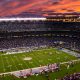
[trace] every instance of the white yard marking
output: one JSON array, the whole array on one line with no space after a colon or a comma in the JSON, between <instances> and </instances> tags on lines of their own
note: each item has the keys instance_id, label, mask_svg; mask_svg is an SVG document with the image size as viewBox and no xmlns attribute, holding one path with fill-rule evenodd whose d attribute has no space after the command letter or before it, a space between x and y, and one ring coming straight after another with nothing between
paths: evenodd
<instances>
[{"instance_id":1,"label":"white yard marking","mask_svg":"<svg viewBox=\"0 0 80 80\"><path fill-rule=\"evenodd\" d=\"M18 70L18 69L15 63L13 58L12 58L10 54L10 57L16 69ZM14 55L14 57L15 57L15 56Z\"/></svg>"},{"instance_id":2,"label":"white yard marking","mask_svg":"<svg viewBox=\"0 0 80 80\"><path fill-rule=\"evenodd\" d=\"M19 55L18 57L16 56L15 58L18 63L20 63L19 59L20 60ZM25 68L21 65L20 65L23 70Z\"/></svg>"},{"instance_id":3,"label":"white yard marking","mask_svg":"<svg viewBox=\"0 0 80 80\"><path fill-rule=\"evenodd\" d=\"M3 63L3 68L4 70L3 71L5 72L5 69L4 62L1 54L0 57L1 55L2 65Z\"/></svg>"},{"instance_id":4,"label":"white yard marking","mask_svg":"<svg viewBox=\"0 0 80 80\"><path fill-rule=\"evenodd\" d=\"M28 67L29 67L24 60L23 63ZM26 55L23 56L26 57Z\"/></svg>"},{"instance_id":5,"label":"white yard marking","mask_svg":"<svg viewBox=\"0 0 80 80\"><path fill-rule=\"evenodd\" d=\"M13 71L11 69L11 66L8 60L8 57L4 57L6 58L6 61L8 65L7 67L11 70L9 71Z\"/></svg>"}]
</instances>

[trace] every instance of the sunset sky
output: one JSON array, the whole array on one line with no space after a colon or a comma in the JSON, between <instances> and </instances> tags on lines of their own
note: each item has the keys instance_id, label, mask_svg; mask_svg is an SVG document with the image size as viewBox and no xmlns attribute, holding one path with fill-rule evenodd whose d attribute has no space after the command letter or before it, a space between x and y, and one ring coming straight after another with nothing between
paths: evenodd
<instances>
[{"instance_id":1,"label":"sunset sky","mask_svg":"<svg viewBox=\"0 0 80 80\"><path fill-rule=\"evenodd\" d=\"M80 13L80 0L0 0L0 17L27 17L42 16L51 16L55 13L76 13L74 12L79 13Z\"/></svg>"}]
</instances>

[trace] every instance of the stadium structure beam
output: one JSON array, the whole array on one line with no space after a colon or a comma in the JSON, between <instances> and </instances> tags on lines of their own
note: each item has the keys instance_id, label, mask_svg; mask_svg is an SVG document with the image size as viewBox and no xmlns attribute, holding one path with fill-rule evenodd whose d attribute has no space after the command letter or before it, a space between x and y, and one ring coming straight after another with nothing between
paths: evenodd
<instances>
[{"instance_id":1,"label":"stadium structure beam","mask_svg":"<svg viewBox=\"0 0 80 80\"><path fill-rule=\"evenodd\" d=\"M33 20L37 21L42 20L46 20L46 18L42 17L44 18L0 18L0 22L3 21L26 21L30 20L35 21Z\"/></svg>"}]
</instances>

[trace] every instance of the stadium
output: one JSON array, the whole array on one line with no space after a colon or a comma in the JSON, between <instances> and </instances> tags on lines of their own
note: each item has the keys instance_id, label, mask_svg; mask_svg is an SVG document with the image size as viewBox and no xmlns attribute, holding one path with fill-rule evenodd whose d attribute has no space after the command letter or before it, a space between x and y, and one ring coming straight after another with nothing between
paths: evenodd
<instances>
[{"instance_id":1,"label":"stadium","mask_svg":"<svg viewBox=\"0 0 80 80\"><path fill-rule=\"evenodd\" d=\"M79 15L69 16L70 15L58 16L56 15L55 17L37 18L6 18L0 19L0 80L80 80L80 40L80 19Z\"/></svg>"}]
</instances>

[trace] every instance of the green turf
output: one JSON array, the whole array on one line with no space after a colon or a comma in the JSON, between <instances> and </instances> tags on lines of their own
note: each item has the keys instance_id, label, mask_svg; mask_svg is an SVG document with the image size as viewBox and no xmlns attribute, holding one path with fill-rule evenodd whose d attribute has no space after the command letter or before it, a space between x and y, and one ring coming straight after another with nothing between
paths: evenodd
<instances>
[{"instance_id":1,"label":"green turf","mask_svg":"<svg viewBox=\"0 0 80 80\"><path fill-rule=\"evenodd\" d=\"M29 68L38 67L38 66L43 65L43 66L51 63L55 63L56 61L56 63L61 62L63 62L76 59L75 57L67 54L63 52L53 48L48 48L44 49L36 50L30 52L17 54L3 55L5 53L0 53L0 73L7 72L16 71L17 70L21 70ZM25 61L24 58L26 57L30 57L33 59L29 61Z\"/></svg>"},{"instance_id":2,"label":"green turf","mask_svg":"<svg viewBox=\"0 0 80 80\"><path fill-rule=\"evenodd\" d=\"M46 48L44 49L40 49L25 53L12 54L8 55L3 55L7 53L0 53L0 73L9 72L13 71L26 69L28 68L39 67L40 65L44 65L42 66L53 63L57 62L56 63L68 61L77 59L77 58L66 53L54 48ZM80 63L76 63L78 64L74 66L67 70L67 68L63 65L61 66L61 70L59 72L49 73L48 74L50 78L50 80L55 80L55 78L60 78L68 74L69 74L80 71L79 69L80 65ZM47 79L44 74L42 75L35 76L31 76L26 79L16 78L15 76L7 75L1 77L0 75L0 80L47 80ZM33 59L29 61L25 61L24 58L26 57L30 57Z\"/></svg>"},{"instance_id":3,"label":"green turf","mask_svg":"<svg viewBox=\"0 0 80 80\"><path fill-rule=\"evenodd\" d=\"M60 71L55 72L51 73L48 73L50 80L53 80L62 78L67 75L73 74L75 72L80 72L80 62L77 63L72 66L71 65L69 69L66 69L68 68L64 65L61 65ZM31 76L25 79L23 78L17 78L14 76L9 75L1 76L0 75L0 80L49 80L45 77L44 73L43 75L41 75L35 76L37 75Z\"/></svg>"}]
</instances>

